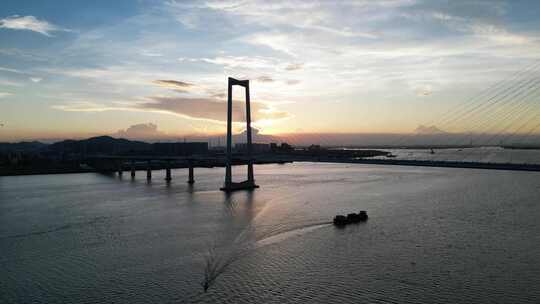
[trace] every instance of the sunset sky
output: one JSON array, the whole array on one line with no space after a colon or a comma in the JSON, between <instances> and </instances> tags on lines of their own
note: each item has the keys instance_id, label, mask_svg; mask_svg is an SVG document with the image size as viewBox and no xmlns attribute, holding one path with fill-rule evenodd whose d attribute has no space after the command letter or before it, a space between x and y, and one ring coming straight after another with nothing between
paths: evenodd
<instances>
[{"instance_id":1,"label":"sunset sky","mask_svg":"<svg viewBox=\"0 0 540 304\"><path fill-rule=\"evenodd\" d=\"M298 133L412 133L419 125L427 124L496 82L533 65L540 56L540 1L422 1L418 0L346 1L110 1L42 1L2 0L0 11L0 121L0 141L77 137L105 134L149 138L216 134L225 132L225 98L228 76L250 80L255 126L265 134ZM446 131L471 131L462 123ZM237 122L243 119L242 105L238 104ZM235 98L243 100L242 92L237 88ZM242 131L242 124L235 124L235 130Z\"/></svg>"}]
</instances>

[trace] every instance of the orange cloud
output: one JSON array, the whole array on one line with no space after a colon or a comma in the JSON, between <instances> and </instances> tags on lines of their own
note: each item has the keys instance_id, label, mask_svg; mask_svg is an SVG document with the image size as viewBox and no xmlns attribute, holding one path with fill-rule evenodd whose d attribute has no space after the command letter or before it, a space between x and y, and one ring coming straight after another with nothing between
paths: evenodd
<instances>
[{"instance_id":1,"label":"orange cloud","mask_svg":"<svg viewBox=\"0 0 540 304\"><path fill-rule=\"evenodd\" d=\"M138 104L136 108L153 111L160 111L177 114L199 119L205 119L217 121L225 121L227 108L227 103L216 99L208 98L163 97L151 97L152 101ZM275 110L265 103L257 102L251 102L252 121L267 120L275 120L290 117L289 113L282 111ZM233 122L241 122L245 121L245 103L242 101L233 101Z\"/></svg>"}]
</instances>

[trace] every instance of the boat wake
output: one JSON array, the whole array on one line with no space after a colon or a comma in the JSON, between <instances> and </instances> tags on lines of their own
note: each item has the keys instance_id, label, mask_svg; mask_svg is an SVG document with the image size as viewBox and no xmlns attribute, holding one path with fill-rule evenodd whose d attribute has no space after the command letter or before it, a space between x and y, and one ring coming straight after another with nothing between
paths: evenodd
<instances>
[{"instance_id":1,"label":"boat wake","mask_svg":"<svg viewBox=\"0 0 540 304\"><path fill-rule=\"evenodd\" d=\"M330 225L332 222L321 222L317 223L312 223L297 227L295 227L289 230L281 231L277 233L272 234L260 239L254 243L253 249L257 249L264 246L274 244L288 239L292 237L300 236L313 231Z\"/></svg>"},{"instance_id":2,"label":"boat wake","mask_svg":"<svg viewBox=\"0 0 540 304\"><path fill-rule=\"evenodd\" d=\"M292 237L297 237L324 227L330 226L332 222L324 221L312 222L285 228L283 224L277 225L263 234L256 237L250 237L255 228L252 223L242 231L231 245L230 247L220 251L215 244L210 246L204 257L205 264L203 281L200 283L205 292L213 285L218 277L225 272L230 265L237 260L245 256L262 247L284 241Z\"/></svg>"}]
</instances>

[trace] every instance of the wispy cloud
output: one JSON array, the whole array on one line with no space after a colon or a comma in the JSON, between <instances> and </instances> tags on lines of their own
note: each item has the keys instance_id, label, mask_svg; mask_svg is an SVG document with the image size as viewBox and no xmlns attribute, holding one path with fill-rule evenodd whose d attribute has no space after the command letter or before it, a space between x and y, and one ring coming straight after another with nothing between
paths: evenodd
<instances>
[{"instance_id":1,"label":"wispy cloud","mask_svg":"<svg viewBox=\"0 0 540 304\"><path fill-rule=\"evenodd\" d=\"M202 61L218 65L222 65L231 68L238 68L261 69L274 69L279 62L279 60L275 58L256 56L228 56L224 57L207 58L203 58Z\"/></svg>"},{"instance_id":2,"label":"wispy cloud","mask_svg":"<svg viewBox=\"0 0 540 304\"><path fill-rule=\"evenodd\" d=\"M488 22L481 19L467 18L444 13L443 12L435 11L426 15L440 22L449 28L453 30L474 36L478 38L488 40L500 44L524 44L534 42L537 38L524 34L514 33L505 28L504 26Z\"/></svg>"},{"instance_id":3,"label":"wispy cloud","mask_svg":"<svg viewBox=\"0 0 540 304\"><path fill-rule=\"evenodd\" d=\"M16 69L8 68L4 67L0 67L0 72L4 72L22 75L32 75L32 73L23 71ZM43 79L44 78L34 76L27 78L31 81L35 83L38 83L42 81ZM14 85L9 83L6 85Z\"/></svg>"},{"instance_id":4,"label":"wispy cloud","mask_svg":"<svg viewBox=\"0 0 540 304\"><path fill-rule=\"evenodd\" d=\"M14 16L7 17L0 20L0 28L12 29L13 30L25 30L32 31L51 37L53 32L60 31L70 31L60 27L48 22L44 20L40 20L35 17L30 15L26 16L12 15Z\"/></svg>"},{"instance_id":5,"label":"wispy cloud","mask_svg":"<svg viewBox=\"0 0 540 304\"><path fill-rule=\"evenodd\" d=\"M242 18L242 22L253 23L268 27L283 26L288 26L306 31L321 32L332 35L347 37L356 37L372 39L379 38L377 33L340 25L336 16L331 13L332 3L297 1L273 1L271 2L259 0L257 1L242 2L234 1L211 1L206 3L208 8L230 14L235 19ZM369 6L369 2L364 2L364 6ZM302 23L297 21L302 19Z\"/></svg>"},{"instance_id":6,"label":"wispy cloud","mask_svg":"<svg viewBox=\"0 0 540 304\"><path fill-rule=\"evenodd\" d=\"M288 80L285 82L289 85L295 85L300 83L301 82L300 80L296 80L292 79L293 80Z\"/></svg>"},{"instance_id":7,"label":"wispy cloud","mask_svg":"<svg viewBox=\"0 0 540 304\"><path fill-rule=\"evenodd\" d=\"M171 88L173 89L185 91L188 88L190 88L194 86L194 84L186 82L174 80L154 80L153 83L163 87Z\"/></svg>"},{"instance_id":8,"label":"wispy cloud","mask_svg":"<svg viewBox=\"0 0 540 304\"><path fill-rule=\"evenodd\" d=\"M69 112L95 112L116 111L135 111L136 108L128 106L123 106L119 104L108 104L92 102L84 101L74 101L69 103L63 104L52 105L51 108L58 110Z\"/></svg>"},{"instance_id":9,"label":"wispy cloud","mask_svg":"<svg viewBox=\"0 0 540 304\"><path fill-rule=\"evenodd\" d=\"M138 102L131 104L122 103L104 104L83 101L51 106L55 109L70 112L93 112L116 111L128 111L147 112L166 113L180 116L191 119L200 120L206 120L220 123L225 121L227 109L227 103L221 100L210 98L165 97L157 96L147 98L148 101ZM264 103L253 101L251 103L252 119L255 123L258 121L269 121L287 118L291 116L289 113L277 110ZM245 106L244 102L233 100L233 122L241 122L245 121Z\"/></svg>"},{"instance_id":10,"label":"wispy cloud","mask_svg":"<svg viewBox=\"0 0 540 304\"><path fill-rule=\"evenodd\" d=\"M21 83L17 82L7 79L0 78L0 85L9 86L21 87L22 85Z\"/></svg>"},{"instance_id":11,"label":"wispy cloud","mask_svg":"<svg viewBox=\"0 0 540 304\"><path fill-rule=\"evenodd\" d=\"M139 53L143 56L152 57L161 57L164 55L162 54L157 52L147 51L149 50L144 50Z\"/></svg>"},{"instance_id":12,"label":"wispy cloud","mask_svg":"<svg viewBox=\"0 0 540 304\"><path fill-rule=\"evenodd\" d=\"M0 92L0 98L4 98L10 96L14 95L12 93L4 92Z\"/></svg>"},{"instance_id":13,"label":"wispy cloud","mask_svg":"<svg viewBox=\"0 0 540 304\"><path fill-rule=\"evenodd\" d=\"M285 70L289 71L293 71L302 69L303 68L303 64L301 63L290 63L292 64L288 64L285 68Z\"/></svg>"},{"instance_id":14,"label":"wispy cloud","mask_svg":"<svg viewBox=\"0 0 540 304\"><path fill-rule=\"evenodd\" d=\"M194 98L172 97L153 97L151 102L141 103L137 107L143 109L162 111L194 118L199 119L206 119L216 121L224 121L227 113L227 103L222 101L209 98ZM254 122L261 120L272 120L281 119L289 117L288 112L279 111L271 108L266 104L258 102L251 102L251 106L252 118ZM245 121L245 106L243 102L233 101L233 121L238 122Z\"/></svg>"},{"instance_id":15,"label":"wispy cloud","mask_svg":"<svg viewBox=\"0 0 540 304\"><path fill-rule=\"evenodd\" d=\"M0 71L12 73L19 74L25 74L25 73L19 70L10 68L2 67L0 67Z\"/></svg>"},{"instance_id":16,"label":"wispy cloud","mask_svg":"<svg viewBox=\"0 0 540 304\"><path fill-rule=\"evenodd\" d=\"M264 83L270 83L275 81L272 77L265 75L261 76L260 76L256 78L256 81Z\"/></svg>"}]
</instances>

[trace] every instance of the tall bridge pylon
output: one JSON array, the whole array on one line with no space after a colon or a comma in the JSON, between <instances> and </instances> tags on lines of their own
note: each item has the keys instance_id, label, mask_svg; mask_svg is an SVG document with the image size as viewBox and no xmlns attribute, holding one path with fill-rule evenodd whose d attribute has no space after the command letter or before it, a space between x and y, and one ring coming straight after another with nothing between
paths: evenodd
<instances>
[{"instance_id":1,"label":"tall bridge pylon","mask_svg":"<svg viewBox=\"0 0 540 304\"><path fill-rule=\"evenodd\" d=\"M238 190L259 188L259 186L255 184L253 170L252 147L251 117L250 106L250 99L249 80L239 80L229 77L228 80L227 131L226 169L224 186L219 189L226 192L230 192ZM234 85L245 87L246 107L246 123L247 145L247 164L248 168L247 173L247 180L240 182L232 182L232 165L233 161L232 156L232 112L233 108L232 99L232 89Z\"/></svg>"}]
</instances>

